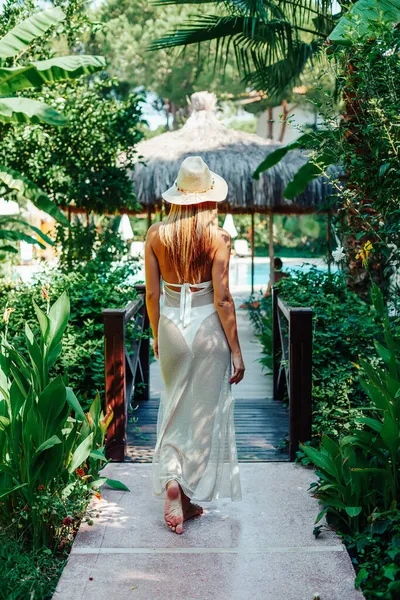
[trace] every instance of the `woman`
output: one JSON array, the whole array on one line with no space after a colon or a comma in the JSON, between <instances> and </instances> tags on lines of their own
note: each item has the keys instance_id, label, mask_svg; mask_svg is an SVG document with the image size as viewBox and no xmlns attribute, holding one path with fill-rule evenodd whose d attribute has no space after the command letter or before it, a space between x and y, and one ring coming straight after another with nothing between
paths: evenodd
<instances>
[{"instance_id":1,"label":"woman","mask_svg":"<svg viewBox=\"0 0 400 600\"><path fill-rule=\"evenodd\" d=\"M225 180L210 170L200 156L193 156L183 161L174 185L161 196L171 204L170 211L164 222L152 224L147 233L145 249L146 304L154 339L154 352L160 363L164 386L160 400L157 422L157 440L152 463L153 495L165 499L164 518L169 528L179 534L183 532L183 521L202 513L203 509L194 501L209 501L229 497L235 502L242 499L233 417L234 403L230 386L242 380L245 369L238 338L234 302L230 293L228 280L231 243L229 234L218 226L218 213L217 204L226 198L228 189ZM165 291L161 297L161 282Z\"/></svg>"}]
</instances>

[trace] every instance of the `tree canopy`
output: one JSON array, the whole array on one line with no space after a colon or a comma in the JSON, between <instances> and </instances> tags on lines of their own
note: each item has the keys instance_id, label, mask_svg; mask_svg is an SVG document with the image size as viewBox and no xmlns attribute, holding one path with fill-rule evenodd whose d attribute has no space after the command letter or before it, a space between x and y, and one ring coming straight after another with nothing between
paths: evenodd
<instances>
[{"instance_id":1,"label":"tree canopy","mask_svg":"<svg viewBox=\"0 0 400 600\"><path fill-rule=\"evenodd\" d=\"M237 72L233 53L228 53L224 76L215 74L212 63L212 53L208 62L199 61L197 48L187 48L184 52L173 50L150 51L150 45L166 27L176 27L191 11L190 7L158 6L146 0L138 0L134 2L127 0L107 0L94 11L94 17L102 23L100 30L92 36L89 43L93 53L104 52L109 63L109 72L120 81L120 93L124 94L131 88L142 88L157 95L156 108L173 116L174 126L179 126L181 117L186 115L188 97L195 91L207 90L216 92L219 97L230 98L239 96L245 93L246 87Z\"/></svg>"}]
</instances>

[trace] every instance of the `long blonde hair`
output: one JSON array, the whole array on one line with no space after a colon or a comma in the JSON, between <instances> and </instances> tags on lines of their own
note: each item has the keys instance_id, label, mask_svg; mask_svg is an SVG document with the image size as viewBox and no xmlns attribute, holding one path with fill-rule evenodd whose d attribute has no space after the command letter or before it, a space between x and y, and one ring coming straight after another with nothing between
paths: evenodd
<instances>
[{"instance_id":1,"label":"long blonde hair","mask_svg":"<svg viewBox=\"0 0 400 600\"><path fill-rule=\"evenodd\" d=\"M168 257L179 278L179 283L189 282L194 283L199 283L211 260L211 252L218 227L218 210L216 202L203 202L198 204L186 205L171 204L168 216L159 227L159 238L165 249Z\"/></svg>"}]
</instances>

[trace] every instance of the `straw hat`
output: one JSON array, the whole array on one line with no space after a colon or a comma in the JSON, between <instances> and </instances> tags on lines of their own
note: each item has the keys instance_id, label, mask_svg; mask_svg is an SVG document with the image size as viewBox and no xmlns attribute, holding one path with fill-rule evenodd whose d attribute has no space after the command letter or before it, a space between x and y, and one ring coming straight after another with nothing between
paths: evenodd
<instances>
[{"instance_id":1,"label":"straw hat","mask_svg":"<svg viewBox=\"0 0 400 600\"><path fill-rule=\"evenodd\" d=\"M161 195L168 202L173 204L184 205L195 204L208 201L219 202L225 200L228 192L228 186L226 182L222 177L211 171L207 165L200 156L191 156L183 160L176 179L174 185Z\"/></svg>"}]
</instances>

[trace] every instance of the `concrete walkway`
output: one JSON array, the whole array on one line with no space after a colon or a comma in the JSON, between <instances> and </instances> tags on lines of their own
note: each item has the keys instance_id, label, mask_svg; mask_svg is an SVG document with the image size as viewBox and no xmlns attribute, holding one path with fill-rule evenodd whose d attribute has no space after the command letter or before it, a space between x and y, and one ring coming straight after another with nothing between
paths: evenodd
<instances>
[{"instance_id":1,"label":"concrete walkway","mask_svg":"<svg viewBox=\"0 0 400 600\"><path fill-rule=\"evenodd\" d=\"M83 523L76 537L69 559L54 596L55 600L113 600L121 599L150 600L315 600L360 600L364 596L354 588L355 573L349 556L339 537L327 526L317 540L313 534L314 521L321 508L308 490L311 482L317 480L314 469L288 462L239 462L243 499L239 503L227 499L202 503L204 514L184 523L184 532L180 536L168 529L163 518L164 501L151 495L151 463L115 463L107 465L105 472L110 478L119 479L130 488L130 492L122 492L102 487L102 500L94 499L87 513L95 524ZM235 397L266 398L270 397L270 385L256 360L260 348L253 335L246 311L238 310L238 329L248 376L238 386L234 386ZM152 394L156 395L161 381L155 372L157 365L152 363Z\"/></svg>"},{"instance_id":2,"label":"concrete walkway","mask_svg":"<svg viewBox=\"0 0 400 600\"><path fill-rule=\"evenodd\" d=\"M77 536L54 598L58 600L113 600L121 599L150 600L313 600L315 593L322 600L360 600L364 596L354 588L355 574L347 551L333 531L327 529L316 540L312 533L314 522L319 510L317 502L307 490L311 481L316 480L313 470L293 463L271 462L267 463L240 463L243 498L241 502L232 502L228 499L203 504L204 514L186 522L183 534L178 535L167 528L163 520L163 501L151 495L151 464L109 464L106 468L108 476L123 481L132 491L123 492L102 488L103 500L94 500L91 507L95 512L94 525L83 524Z\"/></svg>"}]
</instances>

